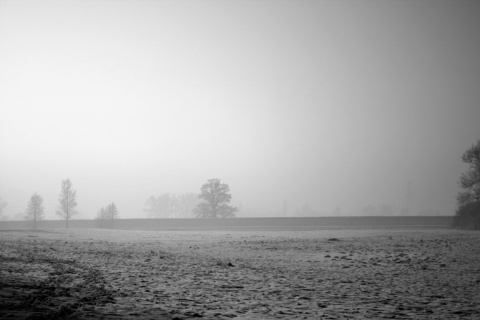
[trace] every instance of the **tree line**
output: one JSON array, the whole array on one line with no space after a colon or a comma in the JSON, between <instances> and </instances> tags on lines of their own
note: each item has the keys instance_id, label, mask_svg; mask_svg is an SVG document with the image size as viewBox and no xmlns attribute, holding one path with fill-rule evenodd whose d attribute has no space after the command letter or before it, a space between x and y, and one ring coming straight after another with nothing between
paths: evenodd
<instances>
[{"instance_id":1,"label":"tree line","mask_svg":"<svg viewBox=\"0 0 480 320\"><path fill-rule=\"evenodd\" d=\"M189 218L193 217L202 218L227 218L234 217L238 209L229 205L232 198L228 184L222 183L220 179L209 179L200 189L200 194L187 193L180 195L173 195L165 193L159 196L152 196L146 200L144 211L152 218Z\"/></svg>"},{"instance_id":2,"label":"tree line","mask_svg":"<svg viewBox=\"0 0 480 320\"><path fill-rule=\"evenodd\" d=\"M143 211L146 212L148 217L153 218L191 218L192 216L193 210L199 203L198 194L189 193L178 195L164 193L158 196L150 196L146 201Z\"/></svg>"},{"instance_id":3,"label":"tree line","mask_svg":"<svg viewBox=\"0 0 480 320\"><path fill-rule=\"evenodd\" d=\"M114 219L118 218L119 214L115 204L111 203L105 207L103 207L97 212L97 216L95 218L98 222L97 226L101 228L105 228L108 227L112 229L114 228Z\"/></svg>"},{"instance_id":4,"label":"tree line","mask_svg":"<svg viewBox=\"0 0 480 320\"><path fill-rule=\"evenodd\" d=\"M200 189L200 194L189 193L177 196L166 193L156 197L152 195L146 202L144 210L148 213L150 217L159 218L188 218L193 216L200 218L229 218L234 217L238 209L229 205L232 197L230 193L229 186L218 179L209 179ZM68 229L70 220L79 213L77 209L76 192L73 188L71 180L67 179L62 181L61 186L61 191L58 199L59 203L56 213L65 220L67 229ZM27 204L25 212L24 219L32 221L32 227L36 229L40 220L44 219L45 211L44 213L43 199L38 193L34 193ZM95 219L98 221L97 226L101 228L114 228L114 220L119 217L119 211L114 203L110 203L106 207L102 207L97 213ZM7 204L0 199L0 213Z\"/></svg>"},{"instance_id":5,"label":"tree line","mask_svg":"<svg viewBox=\"0 0 480 320\"><path fill-rule=\"evenodd\" d=\"M79 213L76 209L77 205L76 198L76 190L72 189L72 185L71 180L67 179L62 181L61 186L61 191L58 199L59 205L56 211L56 214L62 217L66 222L66 228L68 229L69 220L71 220L71 218ZM34 193L27 204L27 208L25 212L24 219L32 221L32 226L35 230L38 225L38 221L44 219L44 212L43 199L38 193Z\"/></svg>"},{"instance_id":6,"label":"tree line","mask_svg":"<svg viewBox=\"0 0 480 320\"><path fill-rule=\"evenodd\" d=\"M225 218L234 217L238 209L229 205L232 198L228 184L222 183L220 179L209 179L200 189L200 194L189 193L177 196L166 193L156 197L152 195L146 202L144 210L150 217L157 218L189 218L193 217L202 218Z\"/></svg>"}]
</instances>

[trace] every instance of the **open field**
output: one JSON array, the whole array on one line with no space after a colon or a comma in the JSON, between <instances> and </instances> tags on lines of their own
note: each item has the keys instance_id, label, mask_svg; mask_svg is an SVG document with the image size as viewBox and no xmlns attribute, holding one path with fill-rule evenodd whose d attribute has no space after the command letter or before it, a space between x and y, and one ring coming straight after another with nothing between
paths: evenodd
<instances>
[{"instance_id":1,"label":"open field","mask_svg":"<svg viewBox=\"0 0 480 320\"><path fill-rule=\"evenodd\" d=\"M67 230L5 230L0 232L0 319L194 319L342 319L347 318L366 319L480 319L480 233L445 229L381 229L338 229L333 230L275 231L133 231L81 229Z\"/></svg>"},{"instance_id":2,"label":"open field","mask_svg":"<svg viewBox=\"0 0 480 320\"><path fill-rule=\"evenodd\" d=\"M267 217L224 219L192 218L176 219L172 218L164 219L116 219L113 223L113 229L122 230L241 230L247 231L256 230L313 230L339 228L384 228L388 227L399 228L448 228L452 222L453 216L346 216L342 217L332 216L324 216L322 217ZM0 229L32 229L32 221L0 221ZM100 220L69 220L69 228L95 228L100 227ZM65 229L65 220L42 220L38 222L39 228L46 229ZM104 220L104 228L111 228L110 221Z\"/></svg>"}]
</instances>

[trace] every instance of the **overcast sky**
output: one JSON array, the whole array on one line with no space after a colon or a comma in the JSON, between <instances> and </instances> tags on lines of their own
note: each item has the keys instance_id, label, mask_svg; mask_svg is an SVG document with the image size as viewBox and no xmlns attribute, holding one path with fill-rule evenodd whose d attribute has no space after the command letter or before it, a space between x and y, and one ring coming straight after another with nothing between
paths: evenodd
<instances>
[{"instance_id":1,"label":"overcast sky","mask_svg":"<svg viewBox=\"0 0 480 320\"><path fill-rule=\"evenodd\" d=\"M406 204L407 184L411 184L413 211L432 210L442 214L454 214L458 175L466 169L459 156L480 138L480 1L265 1L8 1L0 0L0 198L8 203L4 214L11 217L24 210L31 195L36 192L43 196L47 219L54 219L62 179L70 178L77 193L79 218L93 218L99 208L115 201L122 218L145 217L144 203L151 194L197 192L208 178L219 178L230 185L233 203L258 212L281 211L285 200L291 213L304 204L323 214L360 214L365 206L388 204L398 211Z\"/></svg>"}]
</instances>

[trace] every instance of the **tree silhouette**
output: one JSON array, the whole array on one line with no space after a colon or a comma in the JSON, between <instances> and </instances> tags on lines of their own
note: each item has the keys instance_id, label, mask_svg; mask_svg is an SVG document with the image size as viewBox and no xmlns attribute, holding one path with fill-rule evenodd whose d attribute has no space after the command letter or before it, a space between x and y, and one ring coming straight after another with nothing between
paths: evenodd
<instances>
[{"instance_id":1,"label":"tree silhouette","mask_svg":"<svg viewBox=\"0 0 480 320\"><path fill-rule=\"evenodd\" d=\"M110 219L111 223L111 227L113 230L114 224L114 219L117 218L118 218L119 213L114 203L112 203L108 205L105 210L105 217L106 219Z\"/></svg>"},{"instance_id":2,"label":"tree silhouette","mask_svg":"<svg viewBox=\"0 0 480 320\"><path fill-rule=\"evenodd\" d=\"M77 205L76 198L76 190L72 190L72 185L71 180L67 179L62 181L61 188L61 192L59 196L59 207L56 213L66 220L66 227L68 230L68 223L72 216L73 216L79 213L75 209Z\"/></svg>"},{"instance_id":3,"label":"tree silhouette","mask_svg":"<svg viewBox=\"0 0 480 320\"><path fill-rule=\"evenodd\" d=\"M221 183L220 179L210 179L206 184L202 185L199 198L204 201L198 204L194 211L197 217L206 218L215 218L222 217L220 218L235 217L236 212L238 211L236 207L233 207L227 204L231 201L231 196L229 193L229 187L226 183Z\"/></svg>"},{"instance_id":4,"label":"tree silhouette","mask_svg":"<svg viewBox=\"0 0 480 320\"><path fill-rule=\"evenodd\" d=\"M104 227L104 221L106 217L106 211L104 207L102 207L97 213L97 217L96 215L95 219L99 220L99 227L102 228Z\"/></svg>"},{"instance_id":5,"label":"tree silhouette","mask_svg":"<svg viewBox=\"0 0 480 320\"><path fill-rule=\"evenodd\" d=\"M27 220L32 220L33 222L33 228L36 229L37 227L37 221L43 219L44 217L44 212L43 201L42 197L35 193L35 194L31 196L30 200L27 205L27 207L24 218Z\"/></svg>"},{"instance_id":6,"label":"tree silhouette","mask_svg":"<svg viewBox=\"0 0 480 320\"><path fill-rule=\"evenodd\" d=\"M469 149L465 151L461 158L463 162L469 165L468 170L462 174L459 180L459 186L462 190L457 194L457 203L458 207L453 222L453 226L458 227L474 229L480 229L480 139L476 144L472 145Z\"/></svg>"}]
</instances>

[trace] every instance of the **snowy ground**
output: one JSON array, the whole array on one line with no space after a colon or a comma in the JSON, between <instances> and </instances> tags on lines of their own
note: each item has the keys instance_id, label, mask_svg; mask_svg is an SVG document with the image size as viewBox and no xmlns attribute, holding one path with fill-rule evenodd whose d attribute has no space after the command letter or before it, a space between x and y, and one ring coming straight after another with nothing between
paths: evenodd
<instances>
[{"instance_id":1,"label":"snowy ground","mask_svg":"<svg viewBox=\"0 0 480 320\"><path fill-rule=\"evenodd\" d=\"M129 231L77 229L72 230L16 231L0 231L0 318L19 319L96 319L319 319L369 318L374 319L479 319L480 313L480 233L454 230L420 229L367 229L300 231Z\"/></svg>"}]
</instances>

